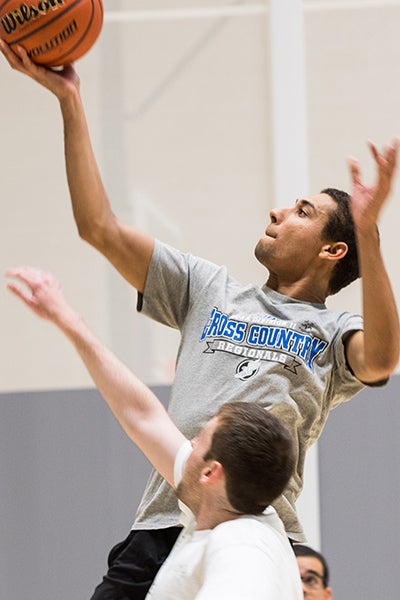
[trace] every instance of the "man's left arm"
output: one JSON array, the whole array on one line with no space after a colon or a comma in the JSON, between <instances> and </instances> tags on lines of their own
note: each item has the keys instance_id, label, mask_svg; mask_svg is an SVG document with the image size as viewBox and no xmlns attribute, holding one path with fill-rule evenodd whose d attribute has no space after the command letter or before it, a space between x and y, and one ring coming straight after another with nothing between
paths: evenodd
<instances>
[{"instance_id":1,"label":"man's left arm","mask_svg":"<svg viewBox=\"0 0 400 600\"><path fill-rule=\"evenodd\" d=\"M7 287L18 297L39 317L53 323L74 346L103 398L124 430L134 443L139 447L159 473L174 487L174 465L177 452L186 439L175 425L158 399L149 388L132 373L92 332L81 317L66 301L58 281L50 274L28 267L9 269L6 274L12 278ZM22 283L24 287L19 286L17 282Z\"/></svg>"},{"instance_id":2,"label":"man's left arm","mask_svg":"<svg viewBox=\"0 0 400 600\"><path fill-rule=\"evenodd\" d=\"M362 297L364 329L352 335L346 343L346 353L349 364L355 375L362 381L366 383L378 382L388 378L396 368L399 360L400 344L400 335L399 318L391 283L384 264L380 248L377 224L381 210L391 190L396 168L398 143L396 142L386 148L382 154L378 152L375 146L371 143L370 148L377 167L377 178L374 185L368 187L362 183L359 165L354 159L349 162L353 185L352 200L352 212L355 226L362 287Z\"/></svg>"}]
</instances>

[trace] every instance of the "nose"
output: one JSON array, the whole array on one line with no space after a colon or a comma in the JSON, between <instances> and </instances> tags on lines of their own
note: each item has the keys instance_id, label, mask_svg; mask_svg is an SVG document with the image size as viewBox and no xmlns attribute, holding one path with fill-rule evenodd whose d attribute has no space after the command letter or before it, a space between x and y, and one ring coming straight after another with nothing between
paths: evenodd
<instances>
[{"instance_id":1,"label":"nose","mask_svg":"<svg viewBox=\"0 0 400 600\"><path fill-rule=\"evenodd\" d=\"M284 217L285 211L287 209L274 207L269 213L271 222L274 223L278 223L282 221Z\"/></svg>"}]
</instances>

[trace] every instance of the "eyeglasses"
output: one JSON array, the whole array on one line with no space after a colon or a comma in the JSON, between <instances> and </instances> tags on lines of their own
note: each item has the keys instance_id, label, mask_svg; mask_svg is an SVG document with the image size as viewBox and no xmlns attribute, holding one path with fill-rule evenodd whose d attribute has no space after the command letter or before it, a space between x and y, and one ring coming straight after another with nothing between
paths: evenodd
<instances>
[{"instance_id":1,"label":"eyeglasses","mask_svg":"<svg viewBox=\"0 0 400 600\"><path fill-rule=\"evenodd\" d=\"M313 571L306 571L302 576L301 574L301 579L303 584L307 589L312 590L320 589L326 586L325 577Z\"/></svg>"}]
</instances>

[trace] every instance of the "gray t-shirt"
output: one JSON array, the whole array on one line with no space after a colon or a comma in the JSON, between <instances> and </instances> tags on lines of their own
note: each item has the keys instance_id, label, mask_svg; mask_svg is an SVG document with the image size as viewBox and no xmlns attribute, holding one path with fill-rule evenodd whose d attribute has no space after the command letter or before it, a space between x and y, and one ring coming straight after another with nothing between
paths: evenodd
<instances>
[{"instance_id":1,"label":"gray t-shirt","mask_svg":"<svg viewBox=\"0 0 400 600\"><path fill-rule=\"evenodd\" d=\"M226 268L182 252L157 241L148 273L143 297L139 297L139 310L157 321L180 330L181 339L168 413L187 438L192 438L217 411L220 405L229 401L256 402L270 410L282 420L296 440L297 458L296 470L285 493L274 505L290 537L299 541L305 539L293 505L302 489L305 452L319 437L330 410L353 396L365 386L351 373L346 363L343 340L351 332L362 329L362 317L328 310L325 305L302 302L282 295L268 288L241 284L229 275ZM152 473L136 516L133 529L147 529L168 527L179 524L179 511L173 489L156 473Z\"/></svg>"}]
</instances>

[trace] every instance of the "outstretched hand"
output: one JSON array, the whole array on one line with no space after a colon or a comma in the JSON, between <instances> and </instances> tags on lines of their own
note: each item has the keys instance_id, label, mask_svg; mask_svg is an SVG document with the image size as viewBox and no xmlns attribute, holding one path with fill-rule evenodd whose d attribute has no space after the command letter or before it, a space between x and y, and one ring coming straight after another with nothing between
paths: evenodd
<instances>
[{"instance_id":1,"label":"outstretched hand","mask_svg":"<svg viewBox=\"0 0 400 600\"><path fill-rule=\"evenodd\" d=\"M368 143L376 165L377 172L375 184L367 186L362 182L359 162L353 158L349 159L349 167L353 186L351 198L351 203L353 218L358 231L364 227L375 226L377 222L382 208L391 191L396 170L399 144L399 140L395 140L392 144L387 146L381 154L372 142Z\"/></svg>"},{"instance_id":2,"label":"outstretched hand","mask_svg":"<svg viewBox=\"0 0 400 600\"><path fill-rule=\"evenodd\" d=\"M72 89L79 89L79 78L73 66L69 65L60 70L56 70L39 65L33 62L29 57L26 51L21 46L17 46L13 51L4 41L0 39L0 50L11 67L11 68L28 76L46 88L57 96L60 100L69 93Z\"/></svg>"},{"instance_id":3,"label":"outstretched hand","mask_svg":"<svg viewBox=\"0 0 400 600\"><path fill-rule=\"evenodd\" d=\"M57 323L61 320L68 314L73 314L72 310L67 303L64 297L60 284L51 274L32 267L20 267L6 270L6 276L13 280L8 282L7 287L12 293L23 301L35 314L44 319Z\"/></svg>"}]
</instances>

